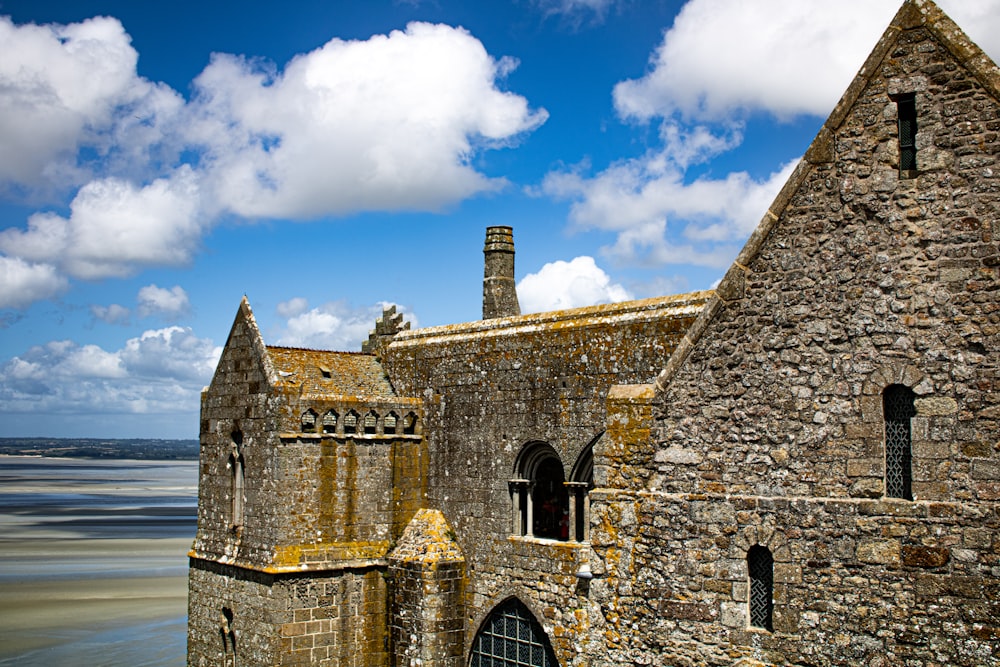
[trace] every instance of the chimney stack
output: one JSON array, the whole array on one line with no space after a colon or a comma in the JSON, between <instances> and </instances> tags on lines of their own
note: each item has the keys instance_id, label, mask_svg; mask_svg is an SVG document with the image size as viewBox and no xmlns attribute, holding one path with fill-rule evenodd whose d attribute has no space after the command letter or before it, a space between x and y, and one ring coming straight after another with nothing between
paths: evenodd
<instances>
[{"instance_id":1,"label":"chimney stack","mask_svg":"<svg viewBox=\"0 0 1000 667\"><path fill-rule=\"evenodd\" d=\"M520 315L520 311L514 277L514 248L512 228L508 226L491 226L487 228L484 250L485 262L483 293L483 319L488 319Z\"/></svg>"}]
</instances>

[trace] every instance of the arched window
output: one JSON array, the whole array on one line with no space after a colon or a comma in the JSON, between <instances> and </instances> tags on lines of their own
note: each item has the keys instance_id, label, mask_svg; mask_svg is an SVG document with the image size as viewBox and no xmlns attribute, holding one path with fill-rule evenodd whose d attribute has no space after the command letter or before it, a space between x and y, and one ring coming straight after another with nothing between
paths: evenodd
<instances>
[{"instance_id":1,"label":"arched window","mask_svg":"<svg viewBox=\"0 0 1000 667\"><path fill-rule=\"evenodd\" d=\"M232 529L237 530L242 529L244 516L244 458L241 450L243 439L241 431L237 430L232 433L232 450L228 462L230 471L231 525Z\"/></svg>"},{"instance_id":2,"label":"arched window","mask_svg":"<svg viewBox=\"0 0 1000 667\"><path fill-rule=\"evenodd\" d=\"M391 411L384 417L383 424L383 431L385 434L392 435L396 434L398 416L395 411Z\"/></svg>"},{"instance_id":3,"label":"arched window","mask_svg":"<svg viewBox=\"0 0 1000 667\"><path fill-rule=\"evenodd\" d=\"M553 448L545 443L531 443L524 448L518 458L516 466L518 477L510 481L513 506L514 534L543 538L566 540L570 538L569 495L566 485L561 460Z\"/></svg>"},{"instance_id":4,"label":"arched window","mask_svg":"<svg viewBox=\"0 0 1000 667\"><path fill-rule=\"evenodd\" d=\"M540 625L528 609L517 598L511 598L500 605L492 612L480 629L474 640L469 662L469 667L558 667L548 638Z\"/></svg>"},{"instance_id":5,"label":"arched window","mask_svg":"<svg viewBox=\"0 0 1000 667\"><path fill-rule=\"evenodd\" d=\"M344 431L345 434L352 434L357 433L357 428L359 416L357 412L352 409L345 416L343 421Z\"/></svg>"},{"instance_id":6,"label":"arched window","mask_svg":"<svg viewBox=\"0 0 1000 667\"><path fill-rule=\"evenodd\" d=\"M317 414L314 410L310 409L302 414L301 419L301 431L305 433L312 433L316 431Z\"/></svg>"},{"instance_id":7,"label":"arched window","mask_svg":"<svg viewBox=\"0 0 1000 667\"><path fill-rule=\"evenodd\" d=\"M760 545L755 545L748 550L747 557L747 564L749 576L749 617L751 626L768 630L772 630L773 602L773 558L771 553L767 548Z\"/></svg>"},{"instance_id":8,"label":"arched window","mask_svg":"<svg viewBox=\"0 0 1000 667\"><path fill-rule=\"evenodd\" d=\"M409 435L415 434L417 429L417 415L413 412L408 412L403 418L403 433Z\"/></svg>"},{"instance_id":9,"label":"arched window","mask_svg":"<svg viewBox=\"0 0 1000 667\"><path fill-rule=\"evenodd\" d=\"M339 416L336 411L332 409L325 413L322 420L324 433L335 433L338 419Z\"/></svg>"},{"instance_id":10,"label":"arched window","mask_svg":"<svg viewBox=\"0 0 1000 667\"><path fill-rule=\"evenodd\" d=\"M364 434L375 434L377 431L378 415L373 409L364 416Z\"/></svg>"},{"instance_id":11,"label":"arched window","mask_svg":"<svg viewBox=\"0 0 1000 667\"><path fill-rule=\"evenodd\" d=\"M589 492L594 487L593 474L593 448L600 435L587 445L577 458L570 475L570 480L566 482L569 498L570 520L570 537L578 542L589 541L589 523L590 505Z\"/></svg>"},{"instance_id":12,"label":"arched window","mask_svg":"<svg viewBox=\"0 0 1000 667\"><path fill-rule=\"evenodd\" d=\"M883 404L885 427L885 496L912 500L911 445L911 420L916 414L914 404L915 395L911 389L903 385L892 384L883 391Z\"/></svg>"}]
</instances>

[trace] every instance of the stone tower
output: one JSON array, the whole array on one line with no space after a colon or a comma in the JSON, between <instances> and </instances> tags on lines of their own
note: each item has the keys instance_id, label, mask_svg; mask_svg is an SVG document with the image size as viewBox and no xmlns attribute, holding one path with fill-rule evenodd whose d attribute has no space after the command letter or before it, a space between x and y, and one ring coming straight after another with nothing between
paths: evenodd
<instances>
[{"instance_id":1,"label":"stone tower","mask_svg":"<svg viewBox=\"0 0 1000 667\"><path fill-rule=\"evenodd\" d=\"M485 260L483 295L483 319L488 319L520 315L520 309L517 297L514 276L514 248L512 228L508 226L492 226L487 228L484 250Z\"/></svg>"}]
</instances>

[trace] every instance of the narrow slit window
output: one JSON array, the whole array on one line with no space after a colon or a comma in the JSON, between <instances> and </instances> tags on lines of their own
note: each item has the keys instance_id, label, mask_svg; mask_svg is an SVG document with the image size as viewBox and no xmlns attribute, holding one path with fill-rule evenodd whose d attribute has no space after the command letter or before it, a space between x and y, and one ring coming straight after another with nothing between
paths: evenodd
<instances>
[{"instance_id":1,"label":"narrow slit window","mask_svg":"<svg viewBox=\"0 0 1000 667\"><path fill-rule=\"evenodd\" d=\"M885 428L885 496L912 500L912 487L911 420L916 414L914 403L915 396L913 391L904 385L894 384L886 388L883 393L883 401Z\"/></svg>"},{"instance_id":2,"label":"narrow slit window","mask_svg":"<svg viewBox=\"0 0 1000 667\"><path fill-rule=\"evenodd\" d=\"M917 121L915 99L915 94L911 93L896 97L898 122L899 164L901 175L906 176L913 176L917 170L916 147Z\"/></svg>"},{"instance_id":3,"label":"narrow slit window","mask_svg":"<svg viewBox=\"0 0 1000 667\"><path fill-rule=\"evenodd\" d=\"M767 548L760 545L755 545L747 552L747 563L750 583L749 600L749 606L750 626L773 631L773 558L771 553Z\"/></svg>"},{"instance_id":4,"label":"narrow slit window","mask_svg":"<svg viewBox=\"0 0 1000 667\"><path fill-rule=\"evenodd\" d=\"M244 519L244 504L245 464L241 449L243 441L242 431L237 430L232 433L232 446L228 464L230 472L231 528L238 531L242 528Z\"/></svg>"}]
</instances>

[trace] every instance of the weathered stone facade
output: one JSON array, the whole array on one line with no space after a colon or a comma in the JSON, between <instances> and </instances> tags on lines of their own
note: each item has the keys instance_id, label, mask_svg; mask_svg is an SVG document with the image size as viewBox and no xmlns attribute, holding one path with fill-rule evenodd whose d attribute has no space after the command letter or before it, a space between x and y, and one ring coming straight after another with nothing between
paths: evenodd
<instances>
[{"instance_id":1,"label":"weathered stone facade","mask_svg":"<svg viewBox=\"0 0 1000 667\"><path fill-rule=\"evenodd\" d=\"M1000 665L1000 87L1000 70L928 0L907 1L716 291L535 315L517 315L511 230L492 227L487 234L483 321L411 331L388 311L361 355L266 347L244 301L202 408L199 530L191 557L189 665L507 665L495 651L523 651L525 665ZM899 137L916 129L913 145Z\"/></svg>"}]
</instances>

